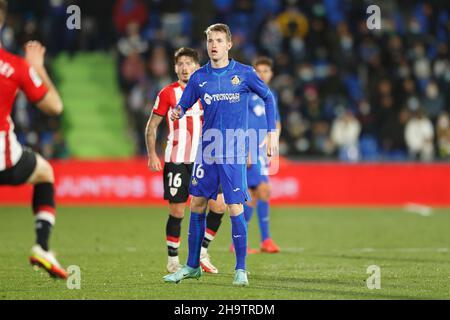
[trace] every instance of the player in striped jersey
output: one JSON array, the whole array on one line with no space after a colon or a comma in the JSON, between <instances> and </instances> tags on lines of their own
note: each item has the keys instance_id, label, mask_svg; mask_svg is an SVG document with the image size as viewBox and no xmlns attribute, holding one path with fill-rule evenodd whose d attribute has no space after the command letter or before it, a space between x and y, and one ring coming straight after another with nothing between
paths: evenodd
<instances>
[{"instance_id":1,"label":"player in striped jersey","mask_svg":"<svg viewBox=\"0 0 450 320\"><path fill-rule=\"evenodd\" d=\"M181 224L189 194L189 184L201 134L203 115L203 108L199 101L190 108L182 119L173 121L169 118L173 108L175 108L192 73L199 68L198 52L190 48L181 48L174 53L175 71L179 80L163 88L156 99L152 114L148 122L146 130L146 139L148 154L148 166L150 170L157 172L162 170L161 164L155 148L157 128L165 117L169 131L165 152L163 173L164 185L164 197L169 203L169 215L166 226L166 239L168 250L168 257L167 270L174 273L181 267L178 255L178 250L180 243ZM207 226L202 245L200 262L203 270L210 273L218 273L217 269L211 262L207 251L209 244L214 238L222 219L225 208L223 196L221 194L217 199L209 201L209 212L207 218Z\"/></svg>"},{"instance_id":2,"label":"player in striped jersey","mask_svg":"<svg viewBox=\"0 0 450 320\"><path fill-rule=\"evenodd\" d=\"M29 149L21 146L18 142L14 132L14 126L10 116L15 98L18 90L22 90L30 102L34 104L45 113L57 115L62 112L63 106L60 96L50 79L44 67L45 48L39 42L31 41L25 45L25 59L11 54L3 50L0 42L0 185L19 185L27 183L33 185L33 193L32 206L35 217L36 243L31 249L30 263L46 270L52 277L67 279L67 272L62 268L49 248L49 239L51 230L55 222L54 175L51 165L43 158ZM5 20L7 8L6 0L0 0L0 31Z\"/></svg>"}]
</instances>

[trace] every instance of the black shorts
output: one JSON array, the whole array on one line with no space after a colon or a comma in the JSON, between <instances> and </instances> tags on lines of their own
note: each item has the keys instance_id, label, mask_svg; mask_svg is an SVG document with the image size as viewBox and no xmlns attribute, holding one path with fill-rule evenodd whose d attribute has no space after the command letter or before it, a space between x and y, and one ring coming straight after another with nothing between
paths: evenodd
<instances>
[{"instance_id":1,"label":"black shorts","mask_svg":"<svg viewBox=\"0 0 450 320\"><path fill-rule=\"evenodd\" d=\"M35 153L31 149L24 147L22 155L16 165L3 171L0 171L0 185L20 185L26 183L34 171L36 167L37 161Z\"/></svg>"},{"instance_id":2,"label":"black shorts","mask_svg":"<svg viewBox=\"0 0 450 320\"><path fill-rule=\"evenodd\" d=\"M178 163L166 162L164 165L163 175L164 185L164 199L169 201L169 203L183 203L187 201L189 196L189 187L193 166L192 162L188 164L182 163Z\"/></svg>"}]
</instances>

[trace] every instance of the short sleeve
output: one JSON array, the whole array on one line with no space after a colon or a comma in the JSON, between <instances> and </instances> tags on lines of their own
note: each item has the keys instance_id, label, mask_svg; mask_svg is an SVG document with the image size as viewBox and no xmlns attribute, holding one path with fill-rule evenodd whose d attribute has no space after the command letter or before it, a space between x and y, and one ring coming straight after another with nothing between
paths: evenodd
<instances>
[{"instance_id":1,"label":"short sleeve","mask_svg":"<svg viewBox=\"0 0 450 320\"><path fill-rule=\"evenodd\" d=\"M166 116L169 110L170 106L170 92L169 87L165 87L167 88L162 89L158 95L155 102L153 109L153 113L158 115L164 117Z\"/></svg>"},{"instance_id":2,"label":"short sleeve","mask_svg":"<svg viewBox=\"0 0 450 320\"><path fill-rule=\"evenodd\" d=\"M19 78L20 88L25 94L28 100L32 103L36 103L43 99L48 92L48 88L44 84L42 79L34 68L28 65L28 63L23 59L21 66L19 70Z\"/></svg>"}]
</instances>

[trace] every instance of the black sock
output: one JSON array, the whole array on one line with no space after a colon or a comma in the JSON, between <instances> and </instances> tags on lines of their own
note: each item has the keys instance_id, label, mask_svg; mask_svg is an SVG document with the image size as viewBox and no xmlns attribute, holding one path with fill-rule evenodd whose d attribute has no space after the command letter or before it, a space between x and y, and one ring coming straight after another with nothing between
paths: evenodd
<instances>
[{"instance_id":1,"label":"black sock","mask_svg":"<svg viewBox=\"0 0 450 320\"><path fill-rule=\"evenodd\" d=\"M36 220L35 224L37 239L36 238L36 243L40 245L45 251L49 250L48 242L50 234L52 228L52 224L49 222L45 220Z\"/></svg>"},{"instance_id":2,"label":"black sock","mask_svg":"<svg viewBox=\"0 0 450 320\"><path fill-rule=\"evenodd\" d=\"M214 239L217 232L221 224L222 220L223 214L216 213L212 211L208 211L210 212L207 214L206 223L206 227L205 236L202 243L202 247L206 249L207 249L211 241Z\"/></svg>"},{"instance_id":3,"label":"black sock","mask_svg":"<svg viewBox=\"0 0 450 320\"><path fill-rule=\"evenodd\" d=\"M51 183L42 183L34 185L32 204L33 202L33 210L35 218L36 243L40 245L44 250L49 251L49 239L52 228L55 222L55 214L56 214L54 198L54 185Z\"/></svg>"},{"instance_id":4,"label":"black sock","mask_svg":"<svg viewBox=\"0 0 450 320\"><path fill-rule=\"evenodd\" d=\"M183 219L181 218L177 218L170 215L169 215L166 226L166 241L168 249L168 255L172 257L174 256L178 256L178 250L180 243L181 223Z\"/></svg>"}]
</instances>

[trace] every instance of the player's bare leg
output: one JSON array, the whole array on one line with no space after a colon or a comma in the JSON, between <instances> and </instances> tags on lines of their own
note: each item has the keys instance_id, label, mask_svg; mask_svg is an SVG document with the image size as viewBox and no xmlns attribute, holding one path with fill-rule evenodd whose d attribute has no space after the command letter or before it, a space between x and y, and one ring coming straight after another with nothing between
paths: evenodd
<instances>
[{"instance_id":1,"label":"player's bare leg","mask_svg":"<svg viewBox=\"0 0 450 320\"><path fill-rule=\"evenodd\" d=\"M271 191L271 187L269 183L263 182L258 186L256 191L258 200L256 205L260 232L261 232L261 251L268 253L278 253L280 250L270 236L269 229L269 203Z\"/></svg>"},{"instance_id":2,"label":"player's bare leg","mask_svg":"<svg viewBox=\"0 0 450 320\"><path fill-rule=\"evenodd\" d=\"M169 203L169 215L166 226L166 241L168 250L168 254L167 271L173 273L177 271L182 267L179 261L178 251L181 240L180 236L181 232L181 223L184 216L185 209L186 205L185 203Z\"/></svg>"},{"instance_id":3,"label":"player's bare leg","mask_svg":"<svg viewBox=\"0 0 450 320\"><path fill-rule=\"evenodd\" d=\"M36 158L36 168L26 183L33 184L33 211L35 216L36 226L36 236L37 234L36 244L32 247L30 259L31 264L45 269L51 276L66 279L68 273L64 270L56 259L54 253L50 251L48 243L52 227L55 223L54 183L54 174L51 165L37 153Z\"/></svg>"},{"instance_id":4,"label":"player's bare leg","mask_svg":"<svg viewBox=\"0 0 450 320\"><path fill-rule=\"evenodd\" d=\"M167 275L163 278L165 282L174 283L178 283L184 279L193 278L197 279L201 277L202 269L200 266L200 258L201 244L204 237L206 226L206 212L208 201L206 198L193 196L191 200L191 209L189 229L188 242L189 251L188 254L187 264L175 273Z\"/></svg>"},{"instance_id":5,"label":"player's bare leg","mask_svg":"<svg viewBox=\"0 0 450 320\"><path fill-rule=\"evenodd\" d=\"M203 240L202 245L200 257L200 264L203 270L208 273L212 273L217 274L219 270L212 264L210 255L208 253L208 247L211 241L213 241L218 230L220 226L226 207L224 200L223 194L219 193L216 200L211 199L208 202L209 211L207 215L206 222L206 227L205 236Z\"/></svg>"}]
</instances>

